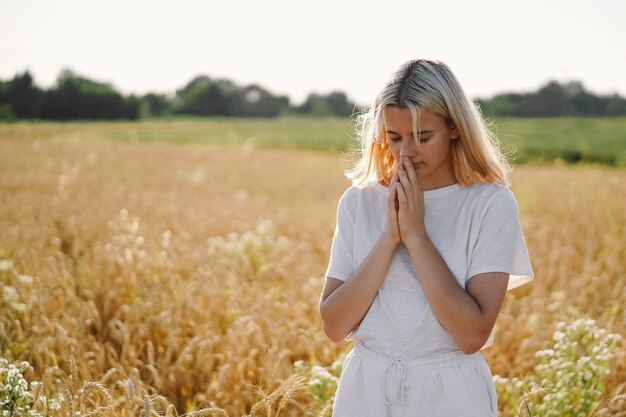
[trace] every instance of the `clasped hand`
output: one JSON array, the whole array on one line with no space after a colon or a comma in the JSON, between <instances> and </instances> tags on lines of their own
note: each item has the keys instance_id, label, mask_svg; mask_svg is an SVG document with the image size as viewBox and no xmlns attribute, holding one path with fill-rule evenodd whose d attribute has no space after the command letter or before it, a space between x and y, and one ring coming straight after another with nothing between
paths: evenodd
<instances>
[{"instance_id":1,"label":"clasped hand","mask_svg":"<svg viewBox=\"0 0 626 417\"><path fill-rule=\"evenodd\" d=\"M424 215L425 213L423 192L420 186L413 164L409 158L404 157L396 164L396 169L389 185L387 231L395 242L414 240L423 238L426 234L424 223Z\"/></svg>"}]
</instances>

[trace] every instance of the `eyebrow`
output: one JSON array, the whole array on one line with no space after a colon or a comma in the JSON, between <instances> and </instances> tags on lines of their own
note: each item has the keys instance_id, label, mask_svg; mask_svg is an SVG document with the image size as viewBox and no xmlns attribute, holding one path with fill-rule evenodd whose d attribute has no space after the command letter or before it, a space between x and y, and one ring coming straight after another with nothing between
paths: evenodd
<instances>
[{"instance_id":1,"label":"eyebrow","mask_svg":"<svg viewBox=\"0 0 626 417\"><path fill-rule=\"evenodd\" d=\"M418 135L421 135L427 133L432 133L435 131L431 130L426 130L422 131L417 131ZM390 130L386 130L387 133L396 134L400 134L398 133Z\"/></svg>"}]
</instances>

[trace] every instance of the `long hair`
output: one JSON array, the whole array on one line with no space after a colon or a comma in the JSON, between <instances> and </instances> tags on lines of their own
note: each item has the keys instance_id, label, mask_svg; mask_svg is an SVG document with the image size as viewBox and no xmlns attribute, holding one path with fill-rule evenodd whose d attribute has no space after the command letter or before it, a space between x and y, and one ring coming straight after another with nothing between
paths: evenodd
<instances>
[{"instance_id":1,"label":"long hair","mask_svg":"<svg viewBox=\"0 0 626 417\"><path fill-rule=\"evenodd\" d=\"M455 76L446 64L437 60L418 59L409 61L398 67L372 102L372 106L356 115L356 131L360 146L356 153L356 165L345 174L357 186L362 186L379 181L388 186L393 174L394 159L388 146L383 117L383 109L389 105L410 109L413 121L413 136L419 146L417 121L420 108L424 108L442 117L445 122L456 126L460 137L450 142L454 171L458 183L465 185L494 182L503 185L510 185L510 166L501 151L496 137L489 129L478 108L466 95Z\"/></svg>"}]
</instances>

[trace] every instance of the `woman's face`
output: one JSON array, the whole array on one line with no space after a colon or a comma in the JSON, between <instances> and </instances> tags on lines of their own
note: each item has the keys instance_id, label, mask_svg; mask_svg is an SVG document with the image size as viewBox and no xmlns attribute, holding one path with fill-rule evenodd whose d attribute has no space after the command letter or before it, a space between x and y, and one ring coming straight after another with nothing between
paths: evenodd
<instances>
[{"instance_id":1,"label":"woman's face","mask_svg":"<svg viewBox=\"0 0 626 417\"><path fill-rule=\"evenodd\" d=\"M408 157L412 163L418 178L421 190L429 190L457 183L454 173L450 148L450 141L457 139L459 135L456 127L449 125L438 115L426 109L420 107L418 115L418 135L420 142L419 146L413 137L412 122L412 116L409 108L402 108L388 104L383 110L383 116L387 143L396 163L403 157Z\"/></svg>"}]
</instances>

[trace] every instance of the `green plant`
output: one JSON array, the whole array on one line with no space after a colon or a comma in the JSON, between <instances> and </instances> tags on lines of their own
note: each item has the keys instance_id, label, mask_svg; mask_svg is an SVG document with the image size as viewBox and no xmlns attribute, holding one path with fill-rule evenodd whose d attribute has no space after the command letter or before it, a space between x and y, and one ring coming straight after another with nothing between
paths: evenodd
<instances>
[{"instance_id":1,"label":"green plant","mask_svg":"<svg viewBox=\"0 0 626 417\"><path fill-rule=\"evenodd\" d=\"M295 362L294 366L296 373L304 375L307 382L307 388L308 392L314 400L314 412L321 417L330 417L332 413L332 407L335 395L345 358L345 354L340 356L331 364L330 369L314 364L306 364L301 360Z\"/></svg>"},{"instance_id":2,"label":"green plant","mask_svg":"<svg viewBox=\"0 0 626 417\"><path fill-rule=\"evenodd\" d=\"M0 407L2 411L2 417L11 417L15 416L26 417L42 417L48 414L47 411L55 411L60 409L60 403L55 399L47 399L42 392L42 383L37 381L32 381L29 385L24 376L25 372L33 369L31 365L25 361L17 366L14 364L9 364L5 358L0 358ZM34 409L37 402L42 409L43 413Z\"/></svg>"},{"instance_id":3,"label":"green plant","mask_svg":"<svg viewBox=\"0 0 626 417\"><path fill-rule=\"evenodd\" d=\"M593 412L603 392L605 379L609 373L609 363L614 356L612 350L621 337L619 334L610 334L605 330L597 327L595 321L590 319L579 319L570 324L559 322L553 335L554 344L552 348L539 351L535 355L539 362L534 369L534 373L522 378L505 378L495 375L494 380L499 398L503 402L504 414L508 416L522 415L552 417L586 416Z\"/></svg>"}]
</instances>

